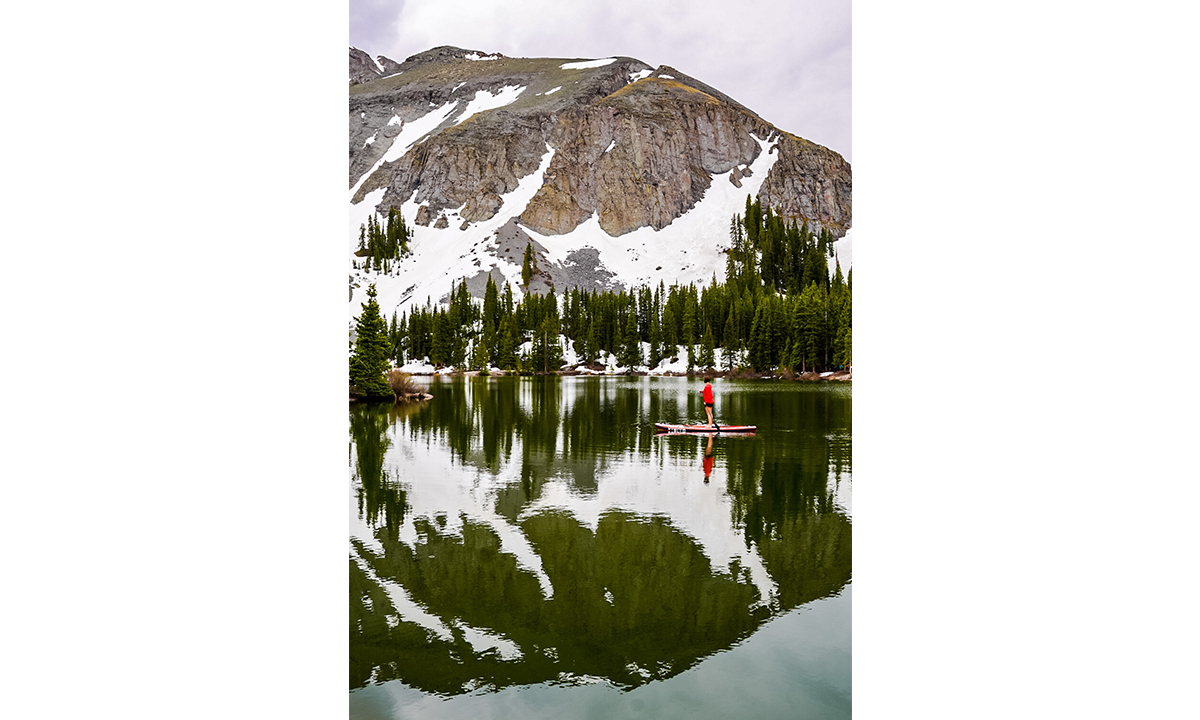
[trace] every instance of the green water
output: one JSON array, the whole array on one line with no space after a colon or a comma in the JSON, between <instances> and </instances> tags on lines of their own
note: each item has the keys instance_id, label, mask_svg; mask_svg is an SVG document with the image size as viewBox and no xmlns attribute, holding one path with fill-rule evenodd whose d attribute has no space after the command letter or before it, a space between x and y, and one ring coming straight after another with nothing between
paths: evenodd
<instances>
[{"instance_id":1,"label":"green water","mask_svg":"<svg viewBox=\"0 0 1200 720\"><path fill-rule=\"evenodd\" d=\"M849 717L851 713L851 389L848 384L717 380L716 422L758 425L755 436L656 436L653 422L703 422L702 382L676 378L426 378L434 398L422 404L357 406L350 409L350 632L349 677L351 718L610 717Z\"/></svg>"}]
</instances>

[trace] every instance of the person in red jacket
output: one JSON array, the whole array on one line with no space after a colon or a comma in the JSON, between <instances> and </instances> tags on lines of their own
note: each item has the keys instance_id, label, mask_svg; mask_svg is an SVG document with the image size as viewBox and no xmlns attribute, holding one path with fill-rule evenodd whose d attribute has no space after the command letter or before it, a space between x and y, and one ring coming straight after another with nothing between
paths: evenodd
<instances>
[{"instance_id":1,"label":"person in red jacket","mask_svg":"<svg viewBox=\"0 0 1200 720\"><path fill-rule=\"evenodd\" d=\"M713 390L711 385L712 377L705 377L705 385L702 391L702 396L708 420L708 426L719 428L714 421L714 406L715 400Z\"/></svg>"}]
</instances>

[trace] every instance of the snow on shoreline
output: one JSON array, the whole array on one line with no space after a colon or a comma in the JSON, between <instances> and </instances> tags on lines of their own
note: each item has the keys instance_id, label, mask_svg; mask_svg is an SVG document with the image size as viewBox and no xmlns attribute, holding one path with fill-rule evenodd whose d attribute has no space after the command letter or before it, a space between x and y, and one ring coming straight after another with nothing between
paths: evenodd
<instances>
[{"instance_id":1,"label":"snow on shoreline","mask_svg":"<svg viewBox=\"0 0 1200 720\"><path fill-rule=\"evenodd\" d=\"M645 363L630 368L618 363L616 355L601 350L596 361L603 369L598 370L583 366L573 347L573 341L563 335L559 335L559 342L563 357L562 366L554 370L572 369L582 375L625 375L630 372L638 372L653 376L682 375L687 374L687 345L676 345L675 352L665 356L653 369ZM411 360L395 369L413 375L445 375L468 371L464 368L449 367L435 368L429 361L428 356L417 360ZM728 365L728 358L723 348L714 348L714 364L717 372ZM648 360L650 353L650 344L644 341L640 343L643 360ZM518 349L518 354L531 352L532 341L525 341ZM496 367L489 367L490 374L504 375L504 371ZM465 354L470 357L473 347L474 340L470 340ZM703 375L703 368L693 367L694 374ZM822 377L833 374L827 372ZM744 360L744 350L743 357L734 359Z\"/></svg>"}]
</instances>

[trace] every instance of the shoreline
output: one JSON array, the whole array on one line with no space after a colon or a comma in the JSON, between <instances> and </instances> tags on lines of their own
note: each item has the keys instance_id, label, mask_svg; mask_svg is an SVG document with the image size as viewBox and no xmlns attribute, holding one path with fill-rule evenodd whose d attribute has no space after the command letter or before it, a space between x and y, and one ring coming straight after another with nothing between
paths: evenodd
<instances>
[{"instance_id":1,"label":"shoreline","mask_svg":"<svg viewBox=\"0 0 1200 720\"><path fill-rule=\"evenodd\" d=\"M585 366L576 366L549 372L539 371L525 374L525 376L618 377L654 377L719 378L753 380L780 380L798 382L852 382L852 370L796 373L792 371L762 372L747 370L700 372L691 373L670 371L654 373L646 371L607 372L603 365L599 371ZM408 376L478 377L483 374L479 370L425 371L405 371ZM424 392L405 394L404 399L394 398L394 402L420 402L430 400L433 396ZM371 398L359 396L352 391L349 400L353 402L386 401L387 397ZM520 372L495 371L483 377L522 376Z\"/></svg>"},{"instance_id":2,"label":"shoreline","mask_svg":"<svg viewBox=\"0 0 1200 720\"><path fill-rule=\"evenodd\" d=\"M520 376L592 376L615 377L643 376L658 377L685 377L700 378L705 377L735 379L774 379L809 382L833 381L842 382L852 381L852 369L820 372L797 372L789 370L761 371L742 369L731 371L720 370L685 372L670 371L652 372L643 370L627 371L613 371L602 365L576 365L553 371L536 371L523 374L517 371L490 370L485 377ZM455 377L474 377L483 375L481 370L404 370L400 370L408 375L429 377L437 375Z\"/></svg>"}]
</instances>

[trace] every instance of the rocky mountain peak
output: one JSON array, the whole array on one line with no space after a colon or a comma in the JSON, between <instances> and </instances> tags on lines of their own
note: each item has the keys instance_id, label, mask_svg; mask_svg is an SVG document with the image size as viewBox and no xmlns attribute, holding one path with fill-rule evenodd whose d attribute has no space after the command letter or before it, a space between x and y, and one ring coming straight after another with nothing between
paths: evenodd
<instances>
[{"instance_id":1,"label":"rocky mountain peak","mask_svg":"<svg viewBox=\"0 0 1200 720\"><path fill-rule=\"evenodd\" d=\"M351 85L369 82L400 72L400 64L381 55L374 59L364 51L351 47L349 51L349 79Z\"/></svg>"},{"instance_id":2,"label":"rocky mountain peak","mask_svg":"<svg viewBox=\"0 0 1200 720\"><path fill-rule=\"evenodd\" d=\"M364 202L382 216L395 207L416 230L418 241L458 247L458 238L479 237L468 254L480 274L496 270L510 278L506 258L484 252L496 246L502 226L509 245L524 237L546 251L546 264L587 256L592 276L603 276L608 285L696 275L702 283L721 262L698 264L682 249L671 259L631 248L618 258L608 246L637 235L640 243L664 242L670 228L689 227L689 242L701 243L714 258L727 243L730 217L743 210L746 197L756 195L782 217L842 237L851 224L851 170L840 154L777 128L723 92L666 64L655 68L635 58L515 58L445 45L412 56L385 75L366 54L351 48L351 79L357 66L364 81L350 86L349 180L352 209ZM587 246L597 253L579 254Z\"/></svg>"},{"instance_id":3,"label":"rocky mountain peak","mask_svg":"<svg viewBox=\"0 0 1200 720\"><path fill-rule=\"evenodd\" d=\"M411 56L406 59L406 64L419 65L429 63L444 62L452 60L472 60L472 61L501 59L506 57L499 53L489 53L477 50L471 50L450 46L440 46Z\"/></svg>"}]
</instances>

